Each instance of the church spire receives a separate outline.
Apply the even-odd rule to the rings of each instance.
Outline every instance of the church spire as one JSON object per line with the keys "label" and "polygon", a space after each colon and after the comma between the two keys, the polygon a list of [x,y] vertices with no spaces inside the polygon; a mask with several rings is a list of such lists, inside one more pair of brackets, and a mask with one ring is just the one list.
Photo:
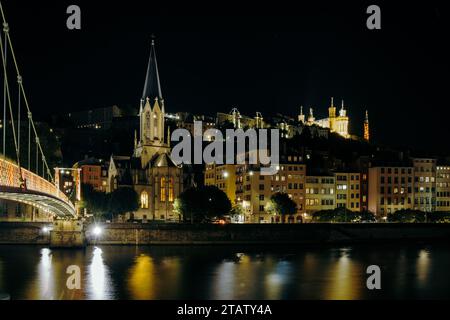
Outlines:
{"label": "church spire", "polygon": [[145,101],[147,97],[152,101],[156,99],[163,100],[160,82],[158,69],[155,48],[155,41],[153,35],[152,37],[150,55],[147,69],[144,87],[142,96],[141,101]]}
{"label": "church spire", "polygon": [[305,116],[303,112],[303,106],[301,106],[300,109],[300,113],[298,117],[299,122],[304,123],[305,121]]}

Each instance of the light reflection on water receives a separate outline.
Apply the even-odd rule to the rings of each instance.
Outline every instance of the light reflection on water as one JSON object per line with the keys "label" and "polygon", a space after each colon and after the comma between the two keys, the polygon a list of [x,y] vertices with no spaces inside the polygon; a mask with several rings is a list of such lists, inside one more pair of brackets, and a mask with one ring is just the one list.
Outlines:
{"label": "light reflection on water", "polygon": [[[115,247],[110,246],[90,247],[83,250],[53,250],[31,246],[0,246],[0,293],[9,293],[13,299],[138,299],[143,300],[158,299],[349,299],[394,298],[448,298],[448,289],[446,283],[450,283],[447,271],[450,266],[450,247],[426,247],[420,246],[317,248],[304,249],[274,248],[270,249],[251,247],[247,249],[228,247]],[[376,263],[382,268],[382,290],[378,292],[370,291],[366,288],[366,267]],[[66,286],[68,275],[65,270],[71,265],[79,265],[82,277],[80,290],[69,290]]]}

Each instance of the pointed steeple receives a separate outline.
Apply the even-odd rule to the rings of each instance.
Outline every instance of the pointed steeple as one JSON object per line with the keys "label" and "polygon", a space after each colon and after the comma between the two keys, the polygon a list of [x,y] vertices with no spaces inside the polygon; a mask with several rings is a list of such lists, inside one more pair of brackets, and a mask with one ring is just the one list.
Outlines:
{"label": "pointed steeple", "polygon": [[160,82],[158,69],[155,48],[155,41],[153,36],[152,38],[151,47],[149,60],[147,70],[144,87],[142,97],[142,101],[148,98],[153,102],[157,97],[159,100],[163,100]]}
{"label": "pointed steeple", "polygon": [[365,112],[365,122],[368,123],[369,122],[368,111],[367,109]]}
{"label": "pointed steeple", "polygon": [[341,117],[345,117],[347,116],[347,112],[346,112],[344,104],[344,100],[342,100],[341,108],[339,112],[339,116]]}
{"label": "pointed steeple", "polygon": [[300,109],[300,113],[298,117],[299,122],[304,123],[305,121],[305,116],[303,112],[303,106],[301,106]]}

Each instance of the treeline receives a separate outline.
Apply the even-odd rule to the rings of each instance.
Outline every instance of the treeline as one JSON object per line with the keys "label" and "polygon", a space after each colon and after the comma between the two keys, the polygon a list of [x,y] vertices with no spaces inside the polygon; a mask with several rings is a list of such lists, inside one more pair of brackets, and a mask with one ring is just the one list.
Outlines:
{"label": "treeline", "polygon": [[82,201],[80,201],[79,206],[82,209],[86,209],[89,213],[93,214],[94,218],[99,219],[114,220],[120,215],[121,215],[138,210],[139,206],[139,202],[138,195],[134,189],[130,187],[121,187],[110,193],[106,193],[97,191],[90,185],[84,183],[81,188]]}
{"label": "treeline", "polygon": [[355,212],[344,208],[337,208],[332,210],[324,210],[318,211],[312,214],[312,222],[346,223],[382,222],[403,223],[450,223],[450,212],[424,212],[419,210],[405,209],[399,210],[393,213],[389,213],[385,219],[379,219],[370,211]]}

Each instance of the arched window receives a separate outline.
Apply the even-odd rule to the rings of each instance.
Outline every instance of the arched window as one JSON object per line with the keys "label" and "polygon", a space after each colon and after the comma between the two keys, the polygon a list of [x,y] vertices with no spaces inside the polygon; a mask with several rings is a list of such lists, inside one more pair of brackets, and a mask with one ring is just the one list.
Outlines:
{"label": "arched window", "polygon": [[168,193],[168,200],[169,202],[173,202],[174,200],[174,190],[173,177],[171,177],[169,178]]}
{"label": "arched window", "polygon": [[166,177],[161,177],[160,190],[160,200],[161,202],[165,202],[166,200]]}
{"label": "arched window", "polygon": [[146,191],[142,191],[140,198],[141,206],[142,209],[148,209],[149,205],[149,201],[148,194]]}

